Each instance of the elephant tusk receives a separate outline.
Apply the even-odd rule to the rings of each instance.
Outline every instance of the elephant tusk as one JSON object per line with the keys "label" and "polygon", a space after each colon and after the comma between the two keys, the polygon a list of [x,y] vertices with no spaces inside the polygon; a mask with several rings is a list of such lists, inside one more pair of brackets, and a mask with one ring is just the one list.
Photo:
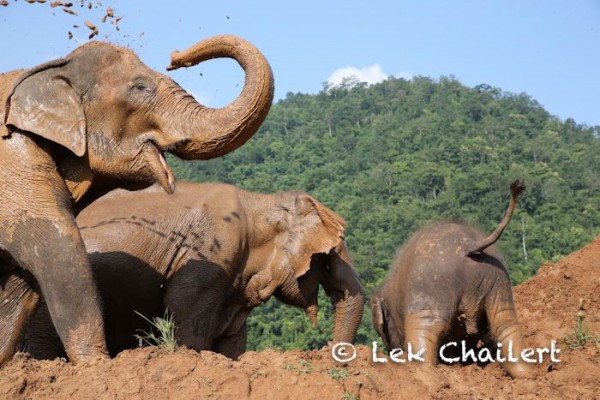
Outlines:
{"label": "elephant tusk", "polygon": [[170,193],[174,193],[175,189],[175,179],[172,170],[167,163],[166,159],[165,158],[164,153],[161,149],[157,148],[158,156],[159,156],[159,160],[167,176],[168,192]]}
{"label": "elephant tusk", "polygon": [[312,328],[316,328],[316,327],[318,323],[318,305],[312,304],[314,305],[309,305],[305,310],[305,314],[306,314],[311,323]]}

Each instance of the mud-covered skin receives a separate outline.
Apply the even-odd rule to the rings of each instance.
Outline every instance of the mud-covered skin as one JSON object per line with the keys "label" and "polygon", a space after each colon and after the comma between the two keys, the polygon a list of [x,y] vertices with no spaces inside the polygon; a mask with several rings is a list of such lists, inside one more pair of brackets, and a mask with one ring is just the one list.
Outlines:
{"label": "mud-covered skin", "polygon": [[0,341],[0,354],[7,354],[12,357],[13,348],[16,348],[19,338],[19,334],[27,322],[27,318],[37,306],[39,301],[39,296],[33,289],[31,280],[24,275],[25,271],[19,268],[15,262],[5,257],[0,264],[0,316],[0,331],[5,335],[2,341]]}
{"label": "mud-covered skin", "polygon": [[[246,350],[246,320],[250,311],[273,296],[290,305],[303,308],[312,322],[316,323],[318,290],[321,285],[331,299],[335,312],[334,340],[352,342],[361,319],[364,303],[362,287],[347,251],[343,235],[344,223],[340,217],[305,193],[290,192],[268,195],[247,192],[229,185],[180,183],[176,193],[169,196],[155,187],[136,192],[116,191],[92,204],[77,217],[104,305],[107,343],[111,354],[138,345],[134,336],[139,329],[148,330],[149,326],[134,310],[148,317],[162,316],[166,307],[174,315],[179,343],[198,350],[210,349],[235,359]],[[47,340],[51,325],[41,306],[27,331],[23,348],[37,358],[51,358],[58,355],[56,346]]]}
{"label": "mud-covered skin", "polygon": [[95,199],[117,187],[140,189],[157,182],[168,192],[174,192],[174,177],[162,154],[165,149],[185,159],[208,159],[224,154],[240,146],[254,134],[264,119],[271,105],[273,93],[273,79],[270,67],[258,50],[240,38],[225,35],[207,39],[178,54],[171,69],[183,65],[188,66],[216,57],[233,57],[246,70],[246,81],[240,96],[229,105],[219,109],[210,109],[198,103],[168,76],[148,69],[131,50],[100,42],[93,42],[80,46],[64,58],[51,61],[30,69],[9,72],[0,75],[0,251],[0,260],[11,259],[30,277],[25,281],[10,276],[16,271],[0,264],[0,298],[8,297],[16,304],[0,304],[0,326],[9,327],[11,335],[0,335],[0,365],[14,352],[14,337],[32,309],[31,290],[44,297],[54,324],[71,360],[77,363],[107,356],[100,302],[84,246],[74,219],[77,212]]}
{"label": "mud-covered skin", "polygon": [[[437,363],[439,346],[445,343],[464,340],[475,345],[479,339],[485,343],[491,340],[502,344],[502,353],[504,357],[511,341],[514,354],[519,354],[525,345],[519,328],[513,301],[511,283],[503,258],[493,244],[499,237],[507,223],[514,208],[514,201],[522,189],[514,192],[507,216],[492,236],[487,237],[479,230],[464,223],[451,221],[434,223],[419,230],[402,247],[395,258],[392,269],[387,279],[372,295],[373,324],[388,349],[405,348],[410,343],[413,349],[424,349],[424,359],[430,363]],[[517,363],[505,362],[504,367],[513,378],[526,377],[530,370],[530,365],[522,361]]]}

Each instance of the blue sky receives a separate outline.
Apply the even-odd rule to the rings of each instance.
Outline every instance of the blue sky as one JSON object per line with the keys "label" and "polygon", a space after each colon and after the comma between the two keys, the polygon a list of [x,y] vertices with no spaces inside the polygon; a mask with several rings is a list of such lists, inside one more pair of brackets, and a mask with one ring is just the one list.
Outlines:
{"label": "blue sky", "polygon": [[[80,43],[86,42],[89,31],[83,24],[86,18],[100,27],[99,39],[130,47],[152,68],[163,71],[168,63],[170,50],[183,49],[205,37],[225,33],[239,35],[256,45],[267,57],[273,68],[276,84],[276,100],[284,98],[288,92],[317,93],[326,81],[335,81],[346,74],[354,74],[369,82],[376,82],[390,75],[398,77],[427,76],[434,78],[451,75],[470,87],[484,83],[515,93],[525,92],[562,120],[572,118],[579,124],[600,125],[600,0],[481,0],[361,1],[313,0],[293,1],[236,0],[102,1],[102,8],[93,0],[93,9],[81,8],[76,0],[72,9],[80,14],[74,17],[46,4],[29,4],[22,0],[10,0],[8,7],[0,7],[0,31],[3,55],[0,59],[0,71],[29,67],[65,55]],[[187,70],[176,71],[170,75],[201,101],[210,106],[223,106],[240,92],[244,74],[232,60],[215,60]],[[111,24],[99,22],[107,6],[114,8],[115,14],[122,17],[118,32]],[[75,35],[71,40],[67,36],[69,30]]]}

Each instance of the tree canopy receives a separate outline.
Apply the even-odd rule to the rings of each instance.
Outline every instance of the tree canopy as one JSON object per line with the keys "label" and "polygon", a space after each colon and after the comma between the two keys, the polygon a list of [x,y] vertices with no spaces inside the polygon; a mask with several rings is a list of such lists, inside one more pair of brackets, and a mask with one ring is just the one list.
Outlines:
{"label": "tree canopy", "polygon": [[[229,155],[209,161],[182,161],[170,158],[178,179],[227,182],[252,191],[268,193],[290,190],[304,190],[341,215],[348,223],[346,235],[349,248],[368,295],[385,277],[395,252],[411,233],[427,223],[443,219],[461,219],[491,233],[507,209],[510,182],[523,178],[527,186],[511,222],[497,245],[505,256],[513,283],[518,284],[534,274],[545,261],[555,261],[588,243],[600,230],[600,156],[599,127],[580,125],[571,119],[562,122],[525,93],[514,94],[483,84],[470,89],[452,77],[431,78],[417,77],[410,80],[392,78],[370,86],[349,79],[339,86],[325,85],[318,94],[287,93],[286,98],[274,104],[263,126],[249,142]],[[331,334],[331,311],[322,297],[319,326],[313,330],[301,310],[281,305],[274,299],[253,311],[249,320],[249,348],[315,348],[325,345]],[[366,306],[358,342],[367,343],[377,338],[371,327],[370,307]]]}

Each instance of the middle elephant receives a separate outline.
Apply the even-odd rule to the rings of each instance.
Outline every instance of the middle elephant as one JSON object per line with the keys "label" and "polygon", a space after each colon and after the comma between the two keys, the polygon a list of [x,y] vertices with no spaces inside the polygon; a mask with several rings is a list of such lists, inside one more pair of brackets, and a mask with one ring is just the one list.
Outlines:
{"label": "middle elephant", "polygon": [[[148,327],[137,312],[147,317],[162,316],[166,307],[173,315],[178,343],[199,350],[213,350],[235,359],[246,349],[246,319],[252,309],[274,296],[284,303],[303,308],[314,326],[317,321],[319,283],[333,302],[335,314],[334,341],[352,342],[362,317],[364,302],[363,289],[348,253],[343,233],[345,226],[343,219],[309,195],[301,192],[288,192],[268,195],[248,192],[230,185],[181,183],[175,195],[167,195],[157,186],[138,192],[117,190],[91,204],[77,218],[104,305],[107,343],[111,356],[138,343],[133,335]],[[39,358],[53,358],[63,353],[59,342],[51,338],[52,325],[42,304],[34,315],[24,338],[24,350]]]}

